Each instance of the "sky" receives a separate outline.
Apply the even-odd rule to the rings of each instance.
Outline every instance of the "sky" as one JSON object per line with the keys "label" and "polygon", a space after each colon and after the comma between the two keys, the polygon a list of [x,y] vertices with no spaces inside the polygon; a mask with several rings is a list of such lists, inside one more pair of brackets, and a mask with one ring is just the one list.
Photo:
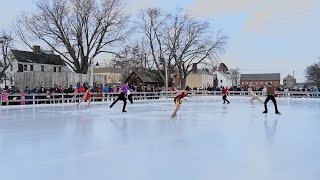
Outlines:
{"label": "sky", "polygon": [[[281,79],[294,71],[298,82],[305,82],[305,70],[307,66],[319,61],[320,53],[319,42],[320,44],[320,1],[314,0],[208,0],[127,0],[128,9],[131,14],[135,14],[140,9],[151,7],[159,7],[166,11],[172,11],[178,8],[182,8],[195,17],[209,21],[213,30],[221,29],[229,38],[225,49],[225,53],[221,55],[219,61],[223,62],[230,68],[239,68],[242,73],[281,73]],[[1,5],[6,6],[0,12],[0,29],[9,27],[17,16],[23,11],[35,11],[34,0],[0,0]]]}

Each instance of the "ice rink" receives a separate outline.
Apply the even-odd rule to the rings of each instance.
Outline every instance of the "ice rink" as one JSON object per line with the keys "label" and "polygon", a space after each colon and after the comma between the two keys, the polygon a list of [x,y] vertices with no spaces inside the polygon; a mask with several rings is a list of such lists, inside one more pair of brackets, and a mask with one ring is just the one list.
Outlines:
{"label": "ice rink", "polygon": [[112,109],[107,108],[111,103],[101,104],[93,104],[92,109],[86,109],[84,104],[78,108],[74,106],[54,106],[27,108],[12,108],[0,107],[0,180],[215,180],[319,180],[320,176],[320,99],[278,99],[278,105],[281,116],[274,114],[273,103],[269,102],[269,114],[262,114],[263,105],[256,102],[256,108],[251,108],[248,97],[228,97],[232,104],[222,104],[222,97],[198,97],[189,99],[183,103],[176,119],[171,121],[170,116],[175,107],[172,99],[147,102],[136,102],[127,106],[127,113],[121,113],[122,102],[118,102]]}

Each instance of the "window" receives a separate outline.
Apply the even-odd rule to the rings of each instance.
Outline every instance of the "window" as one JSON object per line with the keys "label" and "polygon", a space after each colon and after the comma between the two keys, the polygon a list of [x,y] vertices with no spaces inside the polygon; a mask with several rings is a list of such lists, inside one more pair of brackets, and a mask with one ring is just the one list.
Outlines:
{"label": "window", "polygon": [[256,82],[256,85],[260,84],[258,83],[260,82]]}
{"label": "window", "polygon": [[245,82],[242,82],[242,86],[244,83]]}
{"label": "window", "polygon": [[56,72],[56,67],[54,67],[53,70],[53,72]]}
{"label": "window", "polygon": [[221,79],[221,84],[223,82]]}
{"label": "window", "polygon": [[262,85],[263,83],[261,80],[260,84]]}
{"label": "window", "polygon": [[27,66],[28,65],[24,65],[23,67],[23,71],[28,71]]}
{"label": "window", "polygon": [[41,71],[44,71],[44,66],[41,66]]}
{"label": "window", "polygon": [[273,84],[272,80],[270,83],[271,84]]}
{"label": "window", "polygon": [[33,65],[30,65],[30,71],[33,71]]}
{"label": "window", "polygon": [[250,82],[250,85],[252,85],[252,82]]}
{"label": "window", "polygon": [[248,82],[246,82],[246,85],[248,85]]}
{"label": "window", "polygon": [[13,78],[11,76],[10,79],[11,84],[13,84]]}
{"label": "window", "polygon": [[13,71],[13,65],[10,66],[10,71]]}
{"label": "window", "polygon": [[62,72],[62,68],[60,66],[59,68],[59,72]]}
{"label": "window", "polygon": [[18,72],[23,72],[23,65],[22,64],[18,64]]}

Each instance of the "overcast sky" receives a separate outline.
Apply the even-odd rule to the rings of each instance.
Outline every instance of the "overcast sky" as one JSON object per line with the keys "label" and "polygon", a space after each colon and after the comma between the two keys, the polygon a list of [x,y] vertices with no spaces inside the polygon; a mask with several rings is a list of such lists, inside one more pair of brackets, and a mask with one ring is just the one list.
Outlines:
{"label": "overcast sky", "polygon": [[[135,13],[138,9],[149,7],[160,7],[167,11],[175,10],[177,8],[183,8],[196,17],[208,20],[214,29],[222,29],[225,34],[229,36],[226,52],[220,60],[225,63],[228,67],[233,68],[237,67],[241,69],[242,73],[256,73],[277,72],[281,73],[282,78],[295,70],[295,76],[299,82],[304,81],[304,71],[308,65],[317,62],[320,55],[320,20],[320,1],[314,0],[214,0],[128,0],[128,7],[131,13]],[[0,18],[0,28],[4,28],[9,26],[21,11],[31,11],[35,9],[33,0],[0,0],[1,5]]]}

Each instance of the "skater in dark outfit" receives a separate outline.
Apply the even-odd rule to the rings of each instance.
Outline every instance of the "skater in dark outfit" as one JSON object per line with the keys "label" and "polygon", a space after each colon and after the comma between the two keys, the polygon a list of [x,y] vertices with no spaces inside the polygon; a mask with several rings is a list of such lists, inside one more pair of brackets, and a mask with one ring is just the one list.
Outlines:
{"label": "skater in dark outfit", "polygon": [[119,100],[122,100],[124,102],[122,112],[128,112],[124,109],[126,108],[127,100],[126,95],[129,88],[127,84],[124,84],[121,89],[120,92],[120,93],[118,97],[110,106],[111,109]]}
{"label": "skater in dark outfit", "polygon": [[174,102],[176,106],[176,108],[171,116],[171,117],[173,120],[176,116],[177,118],[177,113],[180,108],[180,106],[182,102],[183,98],[187,96],[189,91],[190,91],[190,89],[188,85],[185,89],[185,90],[178,92],[177,91],[177,95],[174,99]]}
{"label": "skater in dark outfit", "polygon": [[228,105],[230,103],[227,99],[228,93],[229,95],[228,87],[224,88],[222,90],[223,97],[222,97],[224,102],[222,103],[225,104],[226,100]]}
{"label": "skater in dark outfit", "polygon": [[275,113],[280,115],[281,113],[278,111],[277,104],[275,97],[274,87],[273,87],[271,83],[269,83],[267,89],[267,97],[264,103],[265,111],[262,113],[266,113],[268,112],[267,105],[268,101],[271,100],[272,100],[273,103],[275,108]]}

